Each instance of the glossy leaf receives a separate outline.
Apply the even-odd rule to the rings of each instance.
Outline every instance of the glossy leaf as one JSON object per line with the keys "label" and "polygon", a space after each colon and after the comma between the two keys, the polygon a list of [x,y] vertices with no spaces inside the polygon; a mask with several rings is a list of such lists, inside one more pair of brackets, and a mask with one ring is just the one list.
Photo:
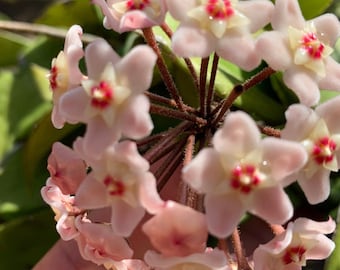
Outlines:
{"label": "glossy leaf", "polygon": [[299,0],[299,3],[303,14],[306,19],[311,19],[321,14],[332,4],[333,0]]}

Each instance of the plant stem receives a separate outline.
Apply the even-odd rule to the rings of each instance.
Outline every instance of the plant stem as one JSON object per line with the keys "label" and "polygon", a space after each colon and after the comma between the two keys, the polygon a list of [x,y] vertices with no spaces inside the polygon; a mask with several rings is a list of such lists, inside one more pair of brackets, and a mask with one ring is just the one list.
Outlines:
{"label": "plant stem", "polygon": [[279,138],[281,137],[281,133],[279,129],[276,129],[272,127],[268,126],[264,126],[258,125],[259,128],[262,133],[266,135],[275,137]]}
{"label": "plant stem", "polygon": [[[172,99],[167,98],[153,93],[147,91],[145,94],[150,100],[157,103],[161,103],[165,105],[171,106],[175,108],[178,108],[176,102]],[[192,113],[196,112],[196,110],[190,106],[183,104],[185,105],[183,105],[186,111],[190,113],[190,112]]]}
{"label": "plant stem", "polygon": [[232,241],[234,249],[235,254],[237,259],[238,267],[239,270],[252,270],[248,263],[248,262],[245,256],[240,237],[238,228],[236,228],[232,234]]}
{"label": "plant stem", "polygon": [[157,56],[157,65],[160,72],[160,74],[167,88],[172,99],[174,99],[176,103],[179,110],[183,112],[185,112],[184,104],[172,77],[166,65],[165,61],[163,57],[160,49],[156,41],[155,37],[151,28],[144,28],[143,31],[144,36],[149,46],[153,49]]}
{"label": "plant stem", "polygon": [[267,67],[262,70],[240,85],[235,85],[234,87],[228,96],[223,102],[223,104],[219,112],[212,122],[212,125],[216,126],[218,122],[222,119],[224,115],[230,108],[235,100],[244,92],[248,90],[252,87],[256,85],[264,80],[274,73],[276,71],[269,67]]}
{"label": "plant stem", "polygon": [[209,58],[202,58],[201,62],[200,77],[199,89],[200,97],[200,112],[202,116],[202,117],[206,117],[206,87],[207,73],[209,61]]}
{"label": "plant stem", "polygon": [[[4,21],[0,20],[0,29],[18,32],[24,32],[32,34],[40,34],[58,38],[63,39],[65,38],[68,31],[68,30],[63,29],[49,26],[45,25],[29,23],[25,22],[8,21]],[[84,43],[89,43],[99,38],[99,37],[91,34],[87,34],[86,33],[82,34],[81,39]]]}
{"label": "plant stem", "polygon": [[212,67],[209,84],[207,96],[206,101],[206,111],[208,115],[211,113],[211,104],[213,99],[214,91],[214,87],[215,81],[218,65],[219,58],[217,54],[215,53],[214,55]]}
{"label": "plant stem", "polygon": [[181,111],[176,110],[169,108],[154,104],[151,104],[150,111],[150,113],[152,113],[164,116],[171,118],[190,121],[197,124],[199,126],[203,126],[207,124],[207,121],[204,119],[195,115],[186,113]]}

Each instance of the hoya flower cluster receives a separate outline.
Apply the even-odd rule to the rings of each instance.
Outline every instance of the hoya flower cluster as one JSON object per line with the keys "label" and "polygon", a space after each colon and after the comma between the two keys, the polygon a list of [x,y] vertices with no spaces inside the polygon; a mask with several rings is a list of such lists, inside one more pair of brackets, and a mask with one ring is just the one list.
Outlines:
{"label": "hoya flower cluster", "polygon": [[[326,259],[334,249],[334,244],[326,235],[334,232],[336,223],[332,220],[318,222],[303,217],[293,220],[294,208],[284,188],[297,181],[311,205],[325,201],[330,193],[330,171],[337,172],[340,166],[340,96],[319,105],[320,89],[340,91],[340,65],[331,58],[332,49],[340,33],[340,23],[334,15],[328,14],[306,21],[296,0],[276,0],[274,4],[268,0],[92,0],[104,13],[104,26],[117,32],[141,30],[147,45],[138,45],[121,58],[104,39],[99,39],[84,47],[81,41],[82,29],[76,25],[70,28],[66,38],[64,50],[53,60],[49,78],[53,96],[52,122],[57,129],[66,124],[84,123],[86,128],[85,134],[77,139],[71,148],[56,141],[48,160],[49,178],[41,191],[43,199],[54,209],[58,233],[64,241],[76,240],[82,257],[108,269],[128,270],[143,269],[171,270],[180,269],[216,270],[243,269],[267,270],[298,269],[306,265],[306,259]],[[282,72],[285,85],[297,94],[299,102],[290,106],[285,112],[286,124],[281,130],[259,128],[259,124],[246,112],[230,110],[237,97],[276,72]],[[170,38],[173,55],[184,58],[199,96],[199,107],[195,108],[184,103],[164,59],[153,32],[153,26],[160,26]],[[269,243],[258,246],[251,258],[245,258],[242,247],[235,245],[235,256],[230,254],[226,244],[228,238],[238,239],[238,225],[247,213],[261,218],[271,226],[280,228]],[[224,100],[214,99],[214,81],[219,58],[229,61],[246,71],[254,70],[264,61],[267,66],[243,84],[236,85]],[[180,119],[180,124],[160,133],[152,133],[154,126],[150,113]],[[170,97],[162,96],[149,92],[156,65]],[[170,15],[179,23],[173,34],[164,20]],[[190,57],[202,57],[200,72],[194,69]],[[207,81],[207,68],[210,54],[214,60],[211,70],[211,82]],[[81,72],[78,62],[84,58],[86,70]],[[271,25],[271,31],[261,31],[265,25]]]}

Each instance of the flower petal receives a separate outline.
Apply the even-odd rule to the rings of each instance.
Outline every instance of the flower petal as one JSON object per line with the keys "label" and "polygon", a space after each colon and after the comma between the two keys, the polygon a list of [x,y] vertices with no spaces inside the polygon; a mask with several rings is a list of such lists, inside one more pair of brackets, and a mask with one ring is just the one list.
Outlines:
{"label": "flower petal", "polygon": [[217,43],[216,53],[222,58],[231,62],[237,65],[243,69],[249,71],[253,69],[259,65],[261,61],[260,56],[255,49],[255,43],[251,35],[246,34],[242,34],[235,32],[230,31],[225,37],[220,39]]}
{"label": "flower petal", "polygon": [[340,64],[332,58],[330,57],[325,58],[326,76],[319,81],[319,85],[321,89],[329,90],[333,90],[340,91]]}
{"label": "flower petal", "polygon": [[166,4],[169,12],[173,18],[179,21],[184,21],[188,18],[187,13],[192,9],[196,7],[196,0],[188,0],[184,1],[180,0],[166,0]]}
{"label": "flower petal", "polygon": [[259,189],[254,193],[254,197],[249,205],[250,209],[248,211],[262,218],[270,223],[277,224],[283,224],[291,218],[293,214],[293,207],[287,195],[283,190],[281,186],[276,186],[272,187]]}
{"label": "flower petal", "polygon": [[297,141],[301,141],[307,137],[311,132],[319,119],[319,117],[313,110],[308,107],[301,104],[293,104],[287,109],[285,113],[286,119],[286,124],[284,128],[281,132],[281,138]]}
{"label": "flower petal", "polygon": [[287,141],[280,139],[267,137],[262,141],[263,149],[263,160],[268,161],[271,172],[271,176],[277,181],[279,181],[301,169],[305,164],[307,162],[308,156],[304,148],[300,143]]}
{"label": "flower petal", "polygon": [[289,25],[290,26],[291,26],[298,29],[303,28],[305,21],[300,8],[299,4],[297,0],[276,0],[275,3],[275,8],[274,12],[272,16],[272,20],[271,24],[275,30],[281,30],[285,31]]}
{"label": "flower petal", "polygon": [[324,14],[314,19],[313,18],[313,23],[314,23],[320,37],[323,42],[326,42],[326,44],[332,47],[334,46],[336,42],[340,35],[340,23],[337,17],[333,14]]}
{"label": "flower petal", "polygon": [[307,106],[311,106],[316,105],[319,101],[320,97],[320,93],[316,79],[315,74],[304,69],[296,68],[290,68],[284,72],[283,76],[283,80],[287,86],[295,92],[299,99],[301,103]]}
{"label": "flower petal", "polygon": [[90,79],[99,80],[106,66],[110,62],[114,64],[120,60],[120,57],[114,51],[110,45],[103,39],[98,39],[89,44],[86,48],[85,53],[87,71]]}
{"label": "flower petal", "polygon": [[116,71],[116,75],[120,85],[123,85],[132,90],[134,94],[138,94],[148,89],[151,83],[153,74],[153,68],[157,59],[156,55],[151,48],[145,45],[140,45],[135,47],[125,56],[119,61],[115,67]]}
{"label": "flower petal", "polygon": [[236,227],[241,218],[245,212],[244,206],[237,193],[232,193],[225,195],[226,194],[215,196],[217,195],[213,195],[207,194],[204,201],[206,212],[207,221],[208,227],[208,231],[215,236],[220,238],[224,238],[230,235]]}
{"label": "flower petal", "polygon": [[150,134],[154,126],[151,118],[149,112],[149,105],[150,107],[149,101],[144,95],[139,95],[128,100],[128,104],[124,104],[125,110],[121,113],[119,121],[123,134],[128,137],[134,139],[140,139]]}
{"label": "flower petal", "polygon": [[[293,64],[292,54],[288,45],[288,41],[286,36],[282,33],[275,31],[264,32],[264,33],[260,35],[256,43],[256,50],[260,57],[272,68],[277,71],[284,71]],[[281,53],[276,53],[279,51]]]}
{"label": "flower petal", "polygon": [[119,236],[126,237],[130,236],[133,231],[144,216],[145,212],[144,208],[140,207],[133,207],[128,204],[124,201],[120,199],[117,199],[112,201],[112,209],[111,226],[114,233]]}
{"label": "flower petal", "polygon": [[329,179],[330,171],[326,169],[319,169],[313,176],[309,178],[302,177],[302,176],[298,178],[298,182],[302,189],[307,199],[310,204],[316,204],[325,201],[328,197],[330,193],[330,184]]}
{"label": "flower petal", "polygon": [[215,44],[216,40],[209,32],[200,30],[193,26],[189,25],[181,25],[173,35],[172,38],[172,48],[176,55],[182,57],[191,57],[195,56],[200,57],[207,57],[213,52],[215,48]]}
{"label": "flower petal", "polygon": [[199,192],[204,193],[214,192],[219,184],[225,177],[223,168],[220,163],[220,158],[218,153],[214,149],[206,148],[201,150],[189,164],[183,168],[182,173],[182,177],[184,181],[194,189]]}
{"label": "flower petal", "polygon": [[226,154],[238,157],[242,157],[249,153],[257,147],[260,141],[260,134],[258,129],[255,123],[250,116],[243,112],[239,111],[228,114],[223,125],[215,134],[212,141],[215,149],[222,154]]}
{"label": "flower petal", "polygon": [[[253,33],[268,24],[271,18],[272,13],[274,10],[274,6],[271,2],[264,0],[255,0],[251,1],[239,1],[237,6],[237,10],[241,12],[243,14],[248,18],[249,18],[251,22],[249,26],[250,26],[250,32]],[[256,10],[261,10],[261,12],[253,12]]]}

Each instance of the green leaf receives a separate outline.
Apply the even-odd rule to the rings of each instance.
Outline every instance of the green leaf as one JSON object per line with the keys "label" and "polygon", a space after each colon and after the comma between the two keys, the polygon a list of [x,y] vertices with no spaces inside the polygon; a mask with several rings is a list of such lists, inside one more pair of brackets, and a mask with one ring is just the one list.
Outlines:
{"label": "green leaf", "polygon": [[45,184],[48,174],[46,167],[47,161],[41,162],[40,167],[39,174],[36,175],[35,181],[29,182],[25,173],[25,165],[23,146],[18,145],[12,152],[7,155],[5,160],[2,163],[0,169],[0,219],[5,220],[12,219],[25,213],[31,213],[45,205],[41,197],[40,192],[41,187]]}
{"label": "green leaf", "polygon": [[10,90],[14,80],[14,77],[13,72],[2,70],[4,71],[0,71],[0,139],[0,161],[7,150],[9,150],[12,145],[13,141],[13,135],[12,137],[9,131],[8,112],[9,101],[10,97]]}
{"label": "green leaf", "polygon": [[0,47],[1,49],[0,66],[16,65],[19,59],[20,55],[22,51],[30,42],[29,38],[24,38],[23,36],[4,31],[0,31]]}
{"label": "green leaf", "polygon": [[333,0],[299,0],[300,7],[305,18],[307,20],[311,19],[320,15],[325,12],[328,7],[332,4]]}
{"label": "green leaf", "polygon": [[71,135],[75,131],[79,130],[79,125],[66,125],[61,129],[57,129],[52,125],[50,113],[48,113],[37,125],[33,130],[26,142],[24,146],[24,150],[23,157],[25,165],[25,174],[29,182],[35,181],[35,177],[37,173],[41,170],[41,164],[45,163],[54,142],[62,140]]}
{"label": "green leaf", "polygon": [[58,237],[55,228],[55,222],[53,218],[53,214],[51,210],[46,208],[31,215],[24,216],[9,222],[0,225],[0,269],[14,269],[27,270],[31,269],[50,247],[54,244]]}
{"label": "green leaf", "polygon": [[52,105],[50,100],[51,96],[47,79],[46,77],[47,71],[36,65],[32,64],[25,68],[14,74],[16,79],[15,79],[11,86],[11,90],[9,99],[8,110],[9,132],[15,136],[15,138],[22,138],[40,118],[50,111]]}

